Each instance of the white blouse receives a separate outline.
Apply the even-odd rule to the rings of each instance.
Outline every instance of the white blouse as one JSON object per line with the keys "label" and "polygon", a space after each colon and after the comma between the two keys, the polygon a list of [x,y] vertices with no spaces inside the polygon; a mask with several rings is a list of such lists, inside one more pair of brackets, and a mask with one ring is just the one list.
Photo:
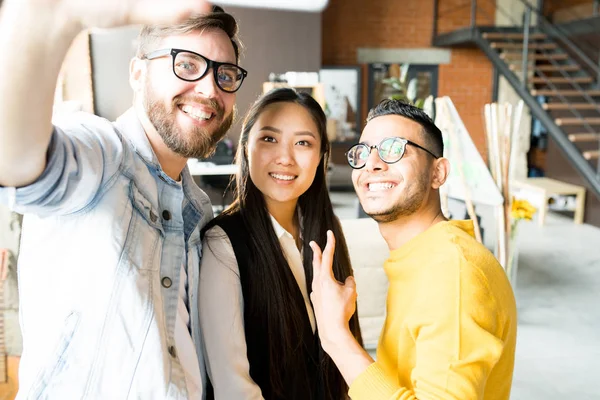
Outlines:
{"label": "white blouse", "polygon": [[[201,330],[202,329],[207,370],[214,388],[216,400],[225,399],[263,399],[260,388],[250,377],[244,326],[244,303],[237,262],[230,240],[220,227],[216,226],[206,232],[200,271],[199,306]],[[301,254],[292,235],[288,232],[271,216],[273,226],[287,261],[302,293],[313,332],[317,329],[314,314],[310,301]]]}

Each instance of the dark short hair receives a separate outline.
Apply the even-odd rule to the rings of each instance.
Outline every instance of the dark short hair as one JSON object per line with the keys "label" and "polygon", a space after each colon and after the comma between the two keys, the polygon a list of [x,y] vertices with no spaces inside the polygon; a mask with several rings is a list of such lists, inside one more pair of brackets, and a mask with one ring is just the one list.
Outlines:
{"label": "dark short hair", "polygon": [[392,115],[397,115],[411,120],[421,125],[424,139],[426,143],[422,144],[437,156],[442,157],[444,149],[442,133],[429,116],[421,109],[417,107],[399,100],[384,99],[375,107],[369,111],[367,118],[367,123],[373,119],[381,116]]}
{"label": "dark short hair", "polygon": [[239,63],[239,56],[242,45],[238,37],[238,25],[234,17],[218,6],[213,6],[212,12],[207,14],[195,15],[190,17],[182,23],[174,25],[147,25],[142,27],[138,37],[138,43],[137,56],[140,57],[154,50],[155,44],[161,39],[168,36],[184,34],[196,31],[202,31],[208,29],[219,29],[225,32],[230,39],[235,53],[236,63]]}

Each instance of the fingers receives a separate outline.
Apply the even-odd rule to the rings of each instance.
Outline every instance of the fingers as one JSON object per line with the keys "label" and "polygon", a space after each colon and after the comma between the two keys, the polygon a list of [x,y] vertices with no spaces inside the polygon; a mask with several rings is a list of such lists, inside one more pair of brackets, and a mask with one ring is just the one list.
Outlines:
{"label": "fingers", "polygon": [[201,14],[210,12],[213,6],[205,0],[181,0],[175,1],[153,0],[151,1],[137,1],[132,7],[129,17],[128,23],[133,24],[168,24],[181,22],[188,18],[194,14]]}
{"label": "fingers", "polygon": [[309,244],[313,252],[313,286],[317,279],[322,279],[329,278],[334,281],[337,282],[333,272],[333,264],[335,249],[335,237],[332,231],[328,230],[327,233],[327,242],[323,252],[316,242],[312,241]]}
{"label": "fingers", "polygon": [[356,282],[353,276],[348,276],[345,281],[344,286],[349,289],[356,290]]}
{"label": "fingers", "polygon": [[328,274],[331,278],[335,280],[335,277],[333,271],[333,264],[335,249],[335,237],[332,231],[328,229],[327,234],[327,243],[322,255],[321,260],[321,269],[323,274],[325,268]]}
{"label": "fingers", "polygon": [[313,287],[314,285],[316,280],[320,277],[321,263],[322,252],[319,246],[316,242],[312,241],[309,244],[309,245],[313,251]]}

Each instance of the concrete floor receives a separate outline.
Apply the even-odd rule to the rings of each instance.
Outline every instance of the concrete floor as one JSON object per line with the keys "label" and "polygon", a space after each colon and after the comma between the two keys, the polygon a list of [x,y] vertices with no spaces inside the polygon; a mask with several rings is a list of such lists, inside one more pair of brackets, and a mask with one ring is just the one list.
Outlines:
{"label": "concrete floor", "polygon": [[600,229],[587,225],[575,225],[566,217],[550,214],[545,226],[540,227],[536,224],[523,224],[519,242],[519,266],[517,277],[516,293],[519,316],[518,340],[512,399],[600,399]]}
{"label": "concrete floor", "polygon": [[[519,264],[515,291],[519,315],[518,338],[513,388],[511,400],[555,400],[572,399],[583,400],[600,399],[600,229],[587,225],[576,225],[568,218],[550,212],[545,226],[541,227],[535,222],[521,222],[518,240],[519,252]],[[357,214],[357,202],[355,194],[334,192],[332,198],[336,212],[340,218],[355,218]],[[490,248],[494,242],[493,210],[480,207],[477,212],[482,216],[482,225],[485,230],[485,242]],[[455,203],[450,210],[460,208],[461,204]]]}

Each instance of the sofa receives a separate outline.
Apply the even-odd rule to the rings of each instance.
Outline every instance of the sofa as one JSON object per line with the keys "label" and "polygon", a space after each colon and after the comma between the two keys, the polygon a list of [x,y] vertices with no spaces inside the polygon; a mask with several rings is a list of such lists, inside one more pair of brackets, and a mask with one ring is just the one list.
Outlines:
{"label": "sofa", "polygon": [[358,312],[364,346],[368,351],[376,348],[383,325],[385,316],[388,281],[382,266],[389,255],[388,246],[380,234],[377,223],[370,218],[358,218],[356,219],[344,219],[340,220],[346,240],[353,268],[357,286],[358,300]]}

